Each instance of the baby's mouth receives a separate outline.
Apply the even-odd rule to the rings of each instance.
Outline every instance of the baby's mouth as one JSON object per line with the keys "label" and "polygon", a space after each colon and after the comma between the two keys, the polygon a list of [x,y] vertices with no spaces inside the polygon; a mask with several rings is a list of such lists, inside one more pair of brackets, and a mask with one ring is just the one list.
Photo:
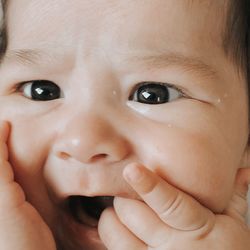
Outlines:
{"label": "baby's mouth", "polygon": [[97,227],[98,223],[98,222],[103,211],[108,207],[112,207],[113,205],[113,201],[114,197],[112,196],[97,196],[93,197],[79,196],[71,196],[67,199],[69,211],[73,217],[78,223],[86,225],[92,227]]}

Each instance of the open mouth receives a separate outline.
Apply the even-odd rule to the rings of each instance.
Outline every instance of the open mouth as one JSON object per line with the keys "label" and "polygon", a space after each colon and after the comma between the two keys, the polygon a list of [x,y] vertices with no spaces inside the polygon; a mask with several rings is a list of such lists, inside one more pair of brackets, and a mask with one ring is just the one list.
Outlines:
{"label": "open mouth", "polygon": [[67,201],[68,203],[68,207],[71,214],[76,221],[81,224],[84,224],[91,227],[97,227],[99,219],[103,211],[108,207],[112,207],[113,205],[113,201],[114,197],[112,196],[97,196],[93,197],[79,196],[70,196]]}

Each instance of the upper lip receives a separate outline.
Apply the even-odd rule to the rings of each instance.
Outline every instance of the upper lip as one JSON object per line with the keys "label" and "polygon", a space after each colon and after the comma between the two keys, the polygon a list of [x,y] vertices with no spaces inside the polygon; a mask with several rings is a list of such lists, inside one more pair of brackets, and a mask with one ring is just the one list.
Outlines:
{"label": "upper lip", "polygon": [[[111,201],[114,197],[121,197],[133,199],[139,199],[139,197],[136,193],[126,182],[123,178],[122,173],[125,164],[115,164],[108,166],[94,165],[88,166],[80,164],[74,165],[69,162],[55,162],[47,161],[45,168],[45,177],[47,190],[49,199],[57,210],[55,213],[54,223],[51,222],[51,227],[59,242],[69,241],[69,244],[77,244],[85,246],[86,242],[98,242],[98,231],[97,229],[99,220],[91,221],[88,217],[86,223],[78,223],[70,210],[68,203],[70,197],[81,197],[87,201],[88,197],[110,197],[109,204],[105,204],[104,209],[108,206],[112,206]],[[78,248],[71,248],[74,249],[81,249],[80,247]]]}
{"label": "upper lip", "polygon": [[117,196],[127,198],[138,198],[138,196],[134,190],[127,184],[122,175],[123,170],[125,166],[131,162],[131,161],[107,165],[103,165],[95,164],[91,165],[83,164],[79,162],[58,161],[51,161],[55,158],[49,158],[45,165],[45,177],[47,185],[51,198],[55,203],[59,204],[70,196],[75,196],[75,195],[92,197],[97,196]]}

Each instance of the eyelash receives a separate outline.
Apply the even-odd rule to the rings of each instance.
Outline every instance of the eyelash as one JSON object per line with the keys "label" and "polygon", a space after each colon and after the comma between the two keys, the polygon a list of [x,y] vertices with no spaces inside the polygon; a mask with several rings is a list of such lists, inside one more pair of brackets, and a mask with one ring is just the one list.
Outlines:
{"label": "eyelash", "polygon": [[[130,93],[134,93],[135,91],[141,87],[148,85],[150,83],[157,85],[160,85],[166,87],[171,88],[179,92],[182,98],[183,97],[189,97],[183,89],[178,87],[175,85],[167,83],[151,81],[142,81],[144,82],[140,82],[135,85],[130,91]],[[130,94],[129,99],[131,96]]]}

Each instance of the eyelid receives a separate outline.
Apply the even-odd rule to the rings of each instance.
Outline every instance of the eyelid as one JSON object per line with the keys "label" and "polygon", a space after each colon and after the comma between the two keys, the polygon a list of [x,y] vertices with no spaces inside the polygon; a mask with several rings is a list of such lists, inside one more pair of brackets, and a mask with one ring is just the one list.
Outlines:
{"label": "eyelid", "polygon": [[171,88],[179,92],[181,97],[191,98],[186,92],[186,91],[181,88],[180,88],[175,85],[167,83],[162,82],[150,81],[142,81],[144,82],[140,82],[135,85],[130,91],[129,100],[132,98],[134,92],[138,90],[140,87],[145,86],[149,84],[161,85],[167,87]]}

